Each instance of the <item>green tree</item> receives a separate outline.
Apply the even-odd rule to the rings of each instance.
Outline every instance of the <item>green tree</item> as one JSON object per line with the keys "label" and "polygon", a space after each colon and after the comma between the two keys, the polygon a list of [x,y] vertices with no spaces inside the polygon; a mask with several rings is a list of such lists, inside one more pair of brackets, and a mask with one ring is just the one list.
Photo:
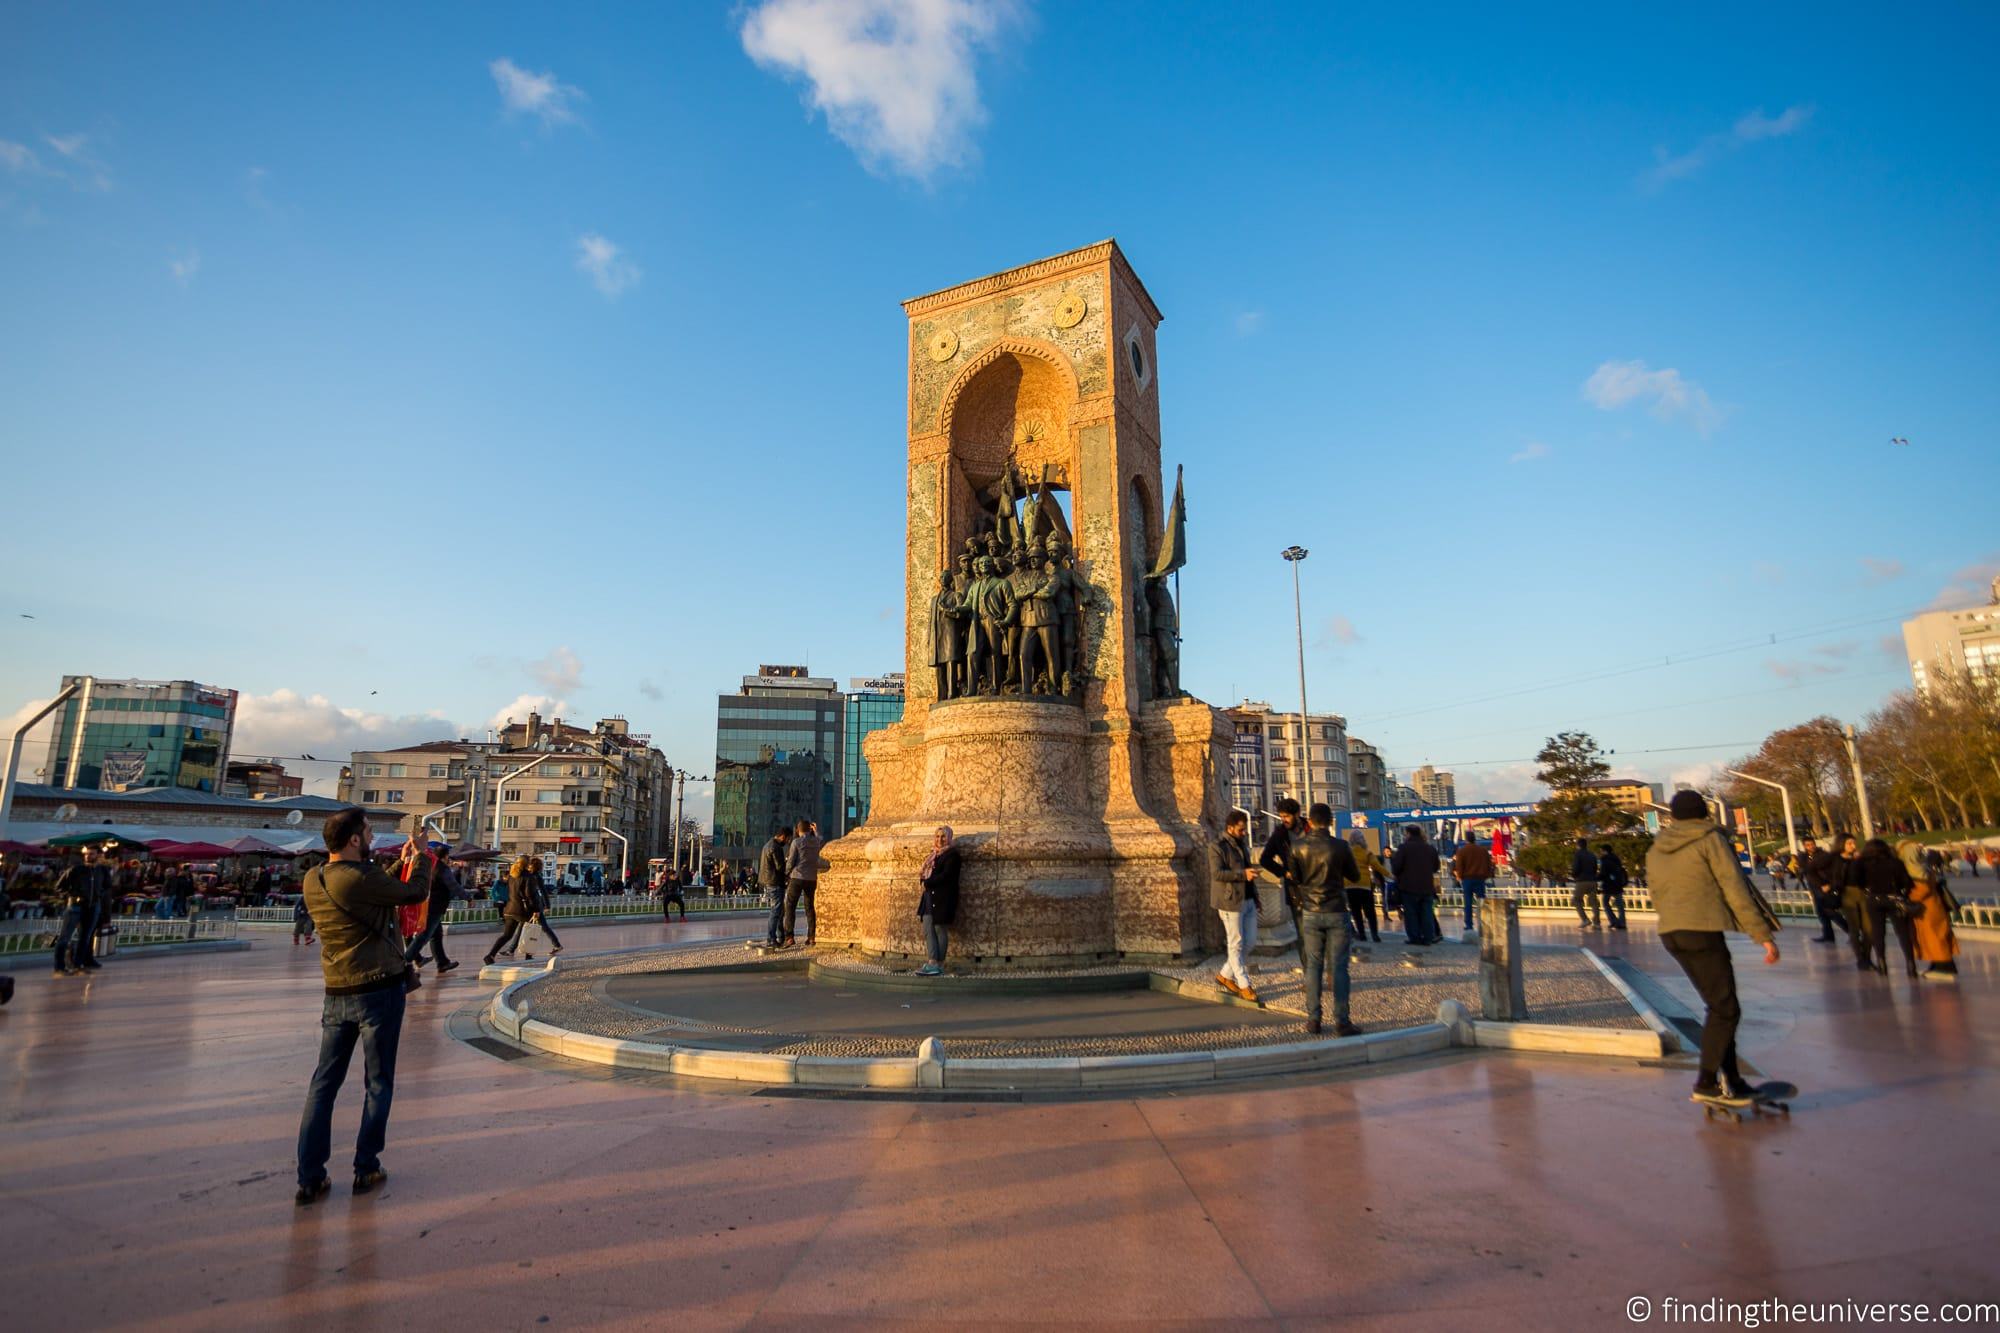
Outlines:
{"label": "green tree", "polygon": [[1643,822],[1636,815],[1619,809],[1610,798],[1590,785],[1608,776],[1611,771],[1593,737],[1581,732],[1565,732],[1548,739],[1536,758],[1540,767],[1535,777],[1550,789],[1550,796],[1538,804],[1534,814],[1523,819],[1524,829],[1536,843],[1559,848],[1570,846],[1578,836],[1621,833]]}

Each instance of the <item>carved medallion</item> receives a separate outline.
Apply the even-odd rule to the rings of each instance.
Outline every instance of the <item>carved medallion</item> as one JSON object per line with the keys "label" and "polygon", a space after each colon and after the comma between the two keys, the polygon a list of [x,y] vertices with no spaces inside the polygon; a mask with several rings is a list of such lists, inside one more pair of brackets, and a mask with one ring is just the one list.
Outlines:
{"label": "carved medallion", "polygon": [[1071,292],[1064,297],[1054,312],[1054,322],[1056,327],[1062,329],[1072,328],[1082,320],[1087,312],[1087,305],[1083,296],[1076,292]]}
{"label": "carved medallion", "polygon": [[949,330],[941,330],[931,336],[927,346],[931,360],[941,363],[950,360],[956,353],[960,344],[957,335]]}

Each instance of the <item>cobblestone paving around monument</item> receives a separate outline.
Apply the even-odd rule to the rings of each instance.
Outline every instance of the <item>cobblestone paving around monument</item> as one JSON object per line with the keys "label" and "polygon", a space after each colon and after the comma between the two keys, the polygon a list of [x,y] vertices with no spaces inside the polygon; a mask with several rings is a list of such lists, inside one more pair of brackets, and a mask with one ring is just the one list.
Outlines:
{"label": "cobblestone paving around monument", "polygon": [[[753,959],[740,943],[585,959],[530,987],[516,999],[528,1016],[561,1028],[618,1038],[672,1041],[677,1035],[699,1041],[702,1032],[771,1037],[791,1035],[774,1030],[690,1021],[641,1012],[605,999],[597,989],[609,977],[703,968],[748,966]],[[950,1039],[944,1042],[947,1058],[1072,1057],[1231,1049],[1305,1039],[1302,975],[1293,972],[1295,953],[1255,961],[1257,987],[1269,1010],[1300,1015],[1298,1023],[1250,1025],[1181,1033],[1126,1036]],[[1458,999],[1477,1014],[1477,946],[1445,943],[1420,951],[1385,942],[1351,958],[1352,1016],[1368,1032],[1432,1023],[1442,1000]],[[1565,947],[1524,949],[1524,980],[1531,1021],[1597,1028],[1644,1029],[1644,1023],[1616,989],[1579,950]],[[918,1042],[904,1037],[811,1036],[762,1049],[778,1054],[875,1058],[915,1056]],[[890,973],[908,972],[831,949],[811,954],[801,950],[775,957],[802,962],[817,956],[844,969]],[[1186,982],[1212,985],[1220,956],[1195,964],[1154,967],[1151,971]],[[1131,966],[1108,965],[1086,971],[1131,972]],[[1009,976],[1050,975],[1048,971],[1025,970]]]}

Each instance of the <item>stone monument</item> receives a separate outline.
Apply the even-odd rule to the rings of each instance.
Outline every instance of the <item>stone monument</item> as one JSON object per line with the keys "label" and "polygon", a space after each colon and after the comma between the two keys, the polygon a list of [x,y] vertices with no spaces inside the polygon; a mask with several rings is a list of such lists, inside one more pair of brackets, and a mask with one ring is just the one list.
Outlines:
{"label": "stone monument", "polygon": [[909,322],[905,718],[863,741],[874,787],[869,822],[826,846],[817,897],[819,942],[881,957],[921,955],[917,876],[937,825],[952,826],[965,855],[960,917],[952,933],[952,964],[1001,967],[1189,957],[1219,932],[1208,904],[1211,846],[1221,827],[1229,724],[1220,712],[1178,690],[1179,618],[1169,577],[1184,552],[1179,505],[1164,505],[1155,340],[1161,314],[1113,240],[905,301]]}

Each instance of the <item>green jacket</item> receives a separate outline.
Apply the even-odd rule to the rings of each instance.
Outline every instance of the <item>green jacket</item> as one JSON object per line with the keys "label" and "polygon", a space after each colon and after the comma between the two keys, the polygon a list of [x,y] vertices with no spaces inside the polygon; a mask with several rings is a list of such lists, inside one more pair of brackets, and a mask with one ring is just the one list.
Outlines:
{"label": "green jacket", "polygon": [[1747,880],[1721,828],[1705,819],[1670,821],[1655,838],[1646,857],[1648,883],[1658,919],[1656,928],[1663,934],[1672,931],[1741,931],[1760,944],[1771,941],[1776,923]]}
{"label": "green jacket", "polygon": [[395,908],[424,901],[429,891],[429,858],[420,858],[408,884],[384,872],[375,862],[338,861],[307,872],[301,893],[321,941],[321,960],[327,994],[357,994],[398,984],[407,966]]}

